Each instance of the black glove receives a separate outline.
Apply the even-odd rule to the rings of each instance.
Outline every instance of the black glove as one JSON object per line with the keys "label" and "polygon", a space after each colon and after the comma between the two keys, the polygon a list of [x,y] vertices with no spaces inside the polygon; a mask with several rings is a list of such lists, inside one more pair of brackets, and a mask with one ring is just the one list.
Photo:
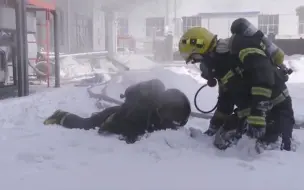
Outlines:
{"label": "black glove", "polygon": [[226,149],[232,145],[238,144],[237,143],[240,138],[241,140],[242,135],[235,129],[231,130],[227,130],[222,127],[216,132],[214,140],[214,143],[213,141],[214,146],[221,150],[225,150]]}
{"label": "black glove", "polygon": [[256,125],[248,124],[247,133],[248,136],[252,138],[257,138],[257,139],[261,138],[265,135],[266,131],[266,126]]}
{"label": "black glove", "polygon": [[266,131],[266,115],[268,111],[272,108],[272,105],[270,101],[260,101],[251,108],[251,115],[248,116],[247,119],[248,126],[247,133],[248,136],[254,138],[261,138],[265,135]]}
{"label": "black glove", "polygon": [[216,133],[220,128],[220,127],[224,125],[225,120],[222,118],[216,117],[218,116],[213,116],[211,120],[210,119],[209,128],[203,133],[209,136],[212,136],[216,134]]}
{"label": "black glove", "polygon": [[228,117],[223,126],[217,131],[215,135],[214,144],[218,149],[223,150],[224,150],[233,144],[235,145],[245,132],[244,132],[247,126],[246,124],[246,120],[244,118],[240,118],[236,115],[238,114],[232,114],[232,115]]}

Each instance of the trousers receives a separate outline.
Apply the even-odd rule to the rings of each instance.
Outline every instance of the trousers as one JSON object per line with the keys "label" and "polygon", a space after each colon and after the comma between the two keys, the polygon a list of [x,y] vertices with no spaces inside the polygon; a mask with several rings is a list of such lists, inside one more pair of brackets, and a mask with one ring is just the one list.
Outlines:
{"label": "trousers", "polygon": [[88,130],[93,129],[96,127],[100,127],[106,120],[109,116],[117,112],[120,108],[120,106],[113,106],[115,107],[111,107],[107,108],[100,112],[94,113],[90,116],[92,117],[84,118],[79,116],[75,114],[71,114],[71,113],[66,116],[62,124],[65,127],[71,129],[81,129]]}
{"label": "trousers", "polygon": [[286,99],[278,105],[274,106],[267,116],[267,126],[265,138],[265,141],[273,142],[277,140],[280,135],[282,138],[282,148],[286,150],[290,150],[293,128],[295,124],[294,113],[292,106],[292,101],[290,97],[286,97]]}

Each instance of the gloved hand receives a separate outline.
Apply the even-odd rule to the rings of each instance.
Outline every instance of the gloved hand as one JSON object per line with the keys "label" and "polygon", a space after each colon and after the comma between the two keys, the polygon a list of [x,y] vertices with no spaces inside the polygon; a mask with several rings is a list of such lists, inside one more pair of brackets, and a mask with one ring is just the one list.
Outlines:
{"label": "gloved hand", "polygon": [[226,149],[232,145],[236,144],[238,141],[242,136],[235,130],[237,129],[229,130],[225,130],[222,126],[216,133],[215,135],[214,142],[213,141],[214,146],[221,150],[225,150]]}
{"label": "gloved hand", "polygon": [[210,119],[209,128],[203,133],[209,136],[214,136],[216,133],[220,128],[221,127],[224,125],[224,119],[222,118],[218,118],[220,117],[213,116],[211,120]]}
{"label": "gloved hand", "polygon": [[248,129],[247,130],[247,134],[249,137],[256,138],[258,139],[263,137],[265,135],[266,131],[266,116],[268,111],[271,110],[273,105],[272,104],[270,101],[258,101],[251,109],[251,113],[247,118]]}
{"label": "gloved hand", "polygon": [[252,108],[251,112],[253,112],[247,118],[247,125],[248,123],[247,130],[247,135],[252,138],[257,138],[257,139],[261,138],[265,135],[266,131],[266,112],[260,110],[254,109]]}
{"label": "gloved hand", "polygon": [[255,125],[249,124],[248,123],[247,134],[248,136],[252,138],[257,138],[257,139],[261,138],[265,135],[266,131],[266,126]]}

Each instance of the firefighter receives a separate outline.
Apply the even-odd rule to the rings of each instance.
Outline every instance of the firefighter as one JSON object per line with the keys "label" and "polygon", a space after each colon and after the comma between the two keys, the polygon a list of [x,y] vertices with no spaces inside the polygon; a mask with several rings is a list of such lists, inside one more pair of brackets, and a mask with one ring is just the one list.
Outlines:
{"label": "firefighter", "polygon": [[120,106],[116,106],[104,109],[103,111],[92,114],[92,116],[88,118],[83,118],[71,113],[59,110],[58,110],[43,122],[45,125],[56,124],[71,129],[81,129],[88,130],[98,128],[98,133],[103,135],[108,134],[116,134],[120,135],[120,139],[124,140],[128,143],[134,143],[143,135],[147,132],[150,133],[157,130],[170,129],[177,129],[186,125],[190,116],[191,110],[190,102],[184,93],[177,89],[169,89],[165,90],[164,84],[160,80],[154,79],[136,84],[127,88],[125,93],[120,96],[125,99],[124,103]]}
{"label": "firefighter", "polygon": [[[224,135],[229,131],[222,127],[219,131],[220,126],[227,126],[228,120],[237,116],[239,120],[236,124],[245,126],[247,135],[260,141],[267,144],[276,141],[281,134],[282,136],[282,149],[290,151],[291,147],[292,130],[295,122],[293,113],[292,102],[287,89],[286,82],[291,71],[283,65],[284,53],[272,43],[267,40],[262,32],[254,28],[253,24],[242,18],[235,20],[231,27],[232,37],[225,39],[218,39],[216,35],[202,27],[194,27],[185,32],[181,38],[179,44],[179,52],[186,62],[200,63],[201,76],[206,79],[209,86],[215,86],[218,81],[220,89],[219,104],[214,116],[211,120],[209,129],[206,133],[212,135],[220,133],[217,137],[222,139],[214,142],[218,148],[225,145],[217,145],[218,142],[228,142],[231,135]],[[233,115],[233,106],[237,108]]]}

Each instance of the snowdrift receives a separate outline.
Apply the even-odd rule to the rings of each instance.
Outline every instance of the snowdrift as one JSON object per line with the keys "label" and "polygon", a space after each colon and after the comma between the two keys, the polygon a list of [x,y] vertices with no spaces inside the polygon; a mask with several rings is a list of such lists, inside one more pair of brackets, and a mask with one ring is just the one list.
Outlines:
{"label": "snowdrift", "polygon": [[117,54],[115,58],[118,61],[122,64],[124,65],[131,70],[145,70],[150,69],[158,65],[153,61],[143,56],[139,55],[136,55],[131,53],[129,54]]}
{"label": "snowdrift", "polygon": [[79,60],[75,59],[72,57],[66,57],[62,59],[60,64],[61,68],[60,74],[63,79],[74,78],[87,75],[91,75],[94,73],[105,73],[103,74],[117,72],[118,70],[112,63],[104,59],[97,63],[100,67],[100,69],[93,68],[90,62],[90,60],[82,59],[84,60]]}
{"label": "snowdrift", "polygon": [[[1,126],[0,131],[0,146],[2,153],[0,157],[1,177],[0,185],[2,189],[45,190],[88,189],[92,190],[105,189],[126,189],[143,190],[166,189],[174,190],[195,189],[209,189],[220,190],[224,188],[232,188],[238,190],[248,189],[253,190],[266,188],[277,189],[301,189],[301,175],[294,175],[303,171],[302,161],[304,150],[298,149],[297,153],[287,153],[279,151],[270,151],[260,155],[249,155],[245,138],[242,146],[223,152],[214,149],[211,144],[211,139],[194,140],[190,138],[186,130],[174,131],[162,131],[153,134],[132,145],[128,145],[112,137],[101,137],[97,135],[96,131],[70,130],[55,126],[46,127],[42,124],[42,120],[58,108],[73,112],[85,117],[96,110],[92,100],[88,98],[85,88],[71,87],[39,93],[26,98],[6,100],[1,105],[2,113],[0,117]],[[188,127],[199,127],[207,125],[207,121],[193,119],[189,122]],[[235,180],[236,176],[239,181],[236,186]],[[282,179],[287,178],[290,179],[289,183]],[[304,136],[301,131],[297,134]],[[269,178],[275,173],[275,177]]]}
{"label": "snowdrift", "polygon": [[[218,190],[227,189],[241,190],[274,189],[282,189],[302,190],[302,178],[304,149],[300,146],[296,152],[268,151],[260,155],[255,155],[248,152],[252,142],[246,138],[240,141],[239,145],[223,152],[213,148],[211,139],[199,139],[195,140],[189,137],[187,130],[173,131],[161,131],[153,134],[132,145],[128,145],[112,137],[100,137],[95,130],[88,131],[64,129],[58,126],[44,126],[41,122],[56,109],[62,109],[86,117],[97,110],[94,104],[96,100],[90,99],[84,87],[65,86],[59,89],[50,89],[44,92],[40,92],[28,97],[1,101],[0,130],[0,148],[2,152],[0,156],[0,189],[45,190],[83,190],[114,189],[153,190],[157,189],[180,190],[189,189],[193,190],[204,189]],[[164,69],[160,67],[154,67],[149,72],[137,70],[126,72],[112,80],[109,84],[108,93],[115,98],[128,86],[137,82],[157,77],[161,79],[168,88],[178,88],[182,90],[192,99],[196,90],[204,81],[197,81],[198,74],[190,67],[178,67]],[[216,101],[216,88],[207,88],[200,97],[202,109],[210,109]],[[293,96],[297,97],[294,101],[296,112],[304,105],[304,101],[297,86],[290,86]],[[205,129],[209,121],[198,119],[191,119],[186,127],[191,127]],[[303,130],[296,130],[295,136],[301,143],[304,139]]]}
{"label": "snowdrift", "polygon": [[286,57],[286,58],[284,62],[288,67],[293,69],[294,73],[290,76],[288,83],[304,83],[304,57],[300,55],[292,55],[294,56],[290,56]]}

